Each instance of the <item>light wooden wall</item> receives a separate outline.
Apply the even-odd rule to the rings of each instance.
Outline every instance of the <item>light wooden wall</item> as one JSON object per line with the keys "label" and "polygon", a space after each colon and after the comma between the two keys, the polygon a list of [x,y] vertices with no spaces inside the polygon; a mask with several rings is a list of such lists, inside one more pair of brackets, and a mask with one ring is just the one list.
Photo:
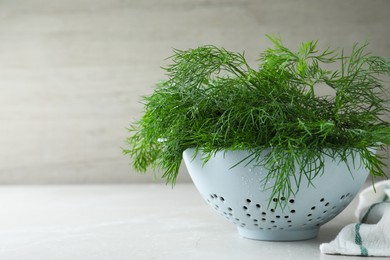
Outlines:
{"label": "light wooden wall", "polygon": [[[245,50],[250,63],[255,64],[258,53],[270,45],[264,34],[279,33],[292,48],[303,40],[320,39],[322,44],[348,48],[355,42],[368,40],[371,44],[369,48],[377,54],[390,57],[390,1],[382,0],[283,0],[107,0],[1,0],[0,5],[0,183],[6,184],[23,183],[90,183],[143,182],[152,181],[152,177],[136,175],[128,166],[129,161],[121,152],[127,133],[126,128],[129,122],[138,118],[142,110],[139,96],[150,94],[155,82],[164,78],[164,72],[159,68],[165,64],[164,58],[170,56],[172,48],[186,49],[204,44],[213,44],[237,51]],[[179,181],[189,180],[184,167]]]}

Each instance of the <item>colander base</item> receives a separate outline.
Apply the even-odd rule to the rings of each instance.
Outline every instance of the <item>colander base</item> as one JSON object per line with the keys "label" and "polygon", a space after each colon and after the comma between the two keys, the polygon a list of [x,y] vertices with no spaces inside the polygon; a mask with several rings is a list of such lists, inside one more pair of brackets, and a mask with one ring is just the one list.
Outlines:
{"label": "colander base", "polygon": [[246,229],[248,228],[237,227],[239,233],[242,237],[255,240],[276,241],[289,241],[306,240],[314,238],[318,235],[319,228],[310,229],[304,230],[298,230],[278,231],[256,230]]}

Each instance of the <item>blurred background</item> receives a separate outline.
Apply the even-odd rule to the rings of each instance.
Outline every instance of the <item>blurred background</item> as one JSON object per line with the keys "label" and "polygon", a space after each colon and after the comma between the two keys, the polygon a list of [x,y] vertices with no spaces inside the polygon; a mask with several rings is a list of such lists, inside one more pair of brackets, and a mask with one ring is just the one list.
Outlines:
{"label": "blurred background", "polygon": [[[121,154],[128,132],[129,123],[139,118],[142,111],[141,96],[151,94],[155,83],[165,77],[164,72],[160,67],[166,65],[166,58],[171,55],[173,48],[186,49],[208,44],[222,46],[229,50],[241,52],[245,50],[247,59],[254,67],[259,53],[271,45],[264,34],[280,34],[287,46],[294,48],[302,41],[319,39],[322,47],[330,46],[348,49],[356,42],[370,42],[368,50],[378,55],[390,57],[390,1],[384,0],[207,0],[29,0],[0,0],[0,184],[40,184],[131,183],[155,181],[152,174],[139,175],[129,167],[130,159]],[[186,171],[183,166],[178,181],[190,181]]]}

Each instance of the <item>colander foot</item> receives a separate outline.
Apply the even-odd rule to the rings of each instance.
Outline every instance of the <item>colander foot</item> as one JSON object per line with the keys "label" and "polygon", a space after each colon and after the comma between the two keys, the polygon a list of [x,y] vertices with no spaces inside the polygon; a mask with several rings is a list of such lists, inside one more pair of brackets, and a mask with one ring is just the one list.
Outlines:
{"label": "colander foot", "polygon": [[241,236],[245,238],[256,240],[273,241],[288,241],[305,240],[315,238],[318,234],[320,228],[301,230],[286,230],[282,231],[276,230],[271,231],[265,230],[256,230],[238,227],[238,231]]}

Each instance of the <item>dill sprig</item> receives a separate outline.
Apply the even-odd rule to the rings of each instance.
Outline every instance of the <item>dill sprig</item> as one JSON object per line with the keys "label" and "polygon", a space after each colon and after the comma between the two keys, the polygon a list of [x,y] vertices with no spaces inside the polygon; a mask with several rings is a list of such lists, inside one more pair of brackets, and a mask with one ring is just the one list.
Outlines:
{"label": "dill sprig", "polygon": [[[279,196],[289,197],[295,194],[299,189],[302,179],[306,179],[311,183],[313,179],[322,174],[324,169],[324,156],[328,155],[342,163],[348,164],[347,158],[351,153],[360,155],[363,167],[367,168],[373,177],[385,176],[383,159],[374,153],[374,149],[385,149],[390,143],[390,125],[382,119],[388,111],[388,99],[383,77],[390,75],[390,62],[384,58],[371,55],[365,52],[366,45],[355,44],[350,54],[339,53],[329,48],[323,51],[318,50],[316,41],[303,42],[295,52],[284,46],[280,38],[275,36],[267,36],[275,44],[260,55],[258,69],[254,69],[249,66],[243,54],[232,52],[210,45],[184,51],[174,49],[174,54],[170,58],[173,63],[165,68],[168,79],[158,84],[153,94],[144,98],[144,115],[129,128],[132,134],[127,141],[130,147],[123,152],[133,158],[133,166],[137,171],[144,172],[149,168],[158,168],[164,170],[163,177],[169,183],[175,184],[184,149],[196,147],[202,154],[205,164],[218,151],[241,150],[250,150],[252,155],[240,163],[253,161],[269,170],[264,183],[270,179],[275,179],[275,183],[272,187],[272,197]],[[318,89],[325,86],[334,90],[334,95],[322,96],[317,94]],[[338,65],[339,69],[331,70],[322,68],[324,64]],[[294,183],[289,182],[292,175]],[[263,157],[265,150],[267,155]]]}

